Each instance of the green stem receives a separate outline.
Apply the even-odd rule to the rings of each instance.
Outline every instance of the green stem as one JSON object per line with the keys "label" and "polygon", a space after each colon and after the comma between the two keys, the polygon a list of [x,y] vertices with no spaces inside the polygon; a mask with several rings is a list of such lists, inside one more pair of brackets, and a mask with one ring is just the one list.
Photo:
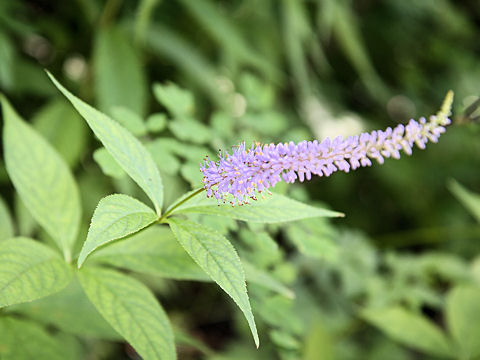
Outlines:
{"label": "green stem", "polygon": [[188,201],[205,190],[204,188],[201,188],[199,189],[180,201],[168,209],[167,210],[160,218],[158,221],[159,223],[164,222],[164,221],[174,210]]}

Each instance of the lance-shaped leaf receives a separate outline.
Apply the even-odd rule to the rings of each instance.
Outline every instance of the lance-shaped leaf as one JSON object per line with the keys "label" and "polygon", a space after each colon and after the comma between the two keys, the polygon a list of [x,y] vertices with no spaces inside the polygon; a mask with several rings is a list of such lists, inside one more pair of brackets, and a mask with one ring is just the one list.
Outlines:
{"label": "lance-shaped leaf", "polygon": [[457,198],[470,212],[475,218],[480,223],[480,195],[471,191],[467,189],[455,180],[449,180],[448,186],[450,190]]}
{"label": "lance-shaped leaf", "polygon": [[87,237],[79,256],[78,263],[78,267],[81,267],[87,256],[97,248],[109,242],[129,235],[141,229],[154,222],[157,218],[155,212],[143,203],[129,196],[121,194],[114,194],[101,199],[93,215]]}
{"label": "lance-shaped leaf", "polygon": [[19,303],[30,301],[44,297],[62,290],[69,282],[71,278],[71,272],[69,267],[61,257],[54,251],[41,243],[28,238],[22,238],[18,237],[0,242],[0,307],[7,306]]}
{"label": "lance-shaped leaf", "polygon": [[93,56],[94,88],[98,101],[98,105],[100,110],[109,114],[114,106],[122,106],[130,110],[139,115],[143,115],[147,102],[147,89],[145,75],[145,68],[141,62],[139,57],[139,53],[132,45],[129,40],[129,34],[116,26],[103,26],[98,29],[94,43]]}
{"label": "lance-shaped leaf", "polygon": [[293,221],[303,219],[317,217],[340,217],[344,215],[338,212],[311,206],[305,204],[281,195],[275,194],[270,195],[263,199],[253,201],[249,204],[241,206],[232,206],[228,204],[223,204],[219,205],[216,199],[210,198],[206,198],[204,193],[203,195],[198,195],[176,208],[172,213],[197,213],[214,215],[230,217],[239,220],[264,223],[272,223]]}
{"label": "lance-shaped leaf", "polygon": [[380,329],[393,339],[403,344],[426,352],[435,355],[445,357],[449,357],[453,355],[452,346],[450,341],[441,330],[433,323],[423,316],[408,311],[400,307],[392,307],[383,309],[371,309],[364,311],[362,315],[366,320]]}
{"label": "lance-shaped leaf", "polygon": [[30,126],[22,120],[3,96],[1,100],[5,125],[3,133],[4,150],[7,172],[23,202],[33,216],[55,241],[64,252],[65,257],[69,262],[72,247],[77,236],[81,212],[80,200],[77,186],[69,169],[64,160],[58,155],[57,151]]}
{"label": "lance-shaped leaf", "polygon": [[96,267],[85,267],[79,273],[79,279],[88,297],[102,315],[118,333],[122,335],[135,349],[142,358],[149,359],[168,360],[176,358],[173,333],[168,319],[162,308],[149,289],[143,284],[132,278],[114,271]]}
{"label": "lance-shaped leaf", "polygon": [[234,248],[228,240],[221,234],[200,224],[187,220],[175,218],[170,218],[168,222],[177,239],[187,252],[204,271],[234,300],[244,314],[249,325],[257,347],[259,346],[259,340],[257,331],[246,288],[245,277],[241,262]]}
{"label": "lance-shaped leaf", "polygon": [[6,313],[11,313],[20,314],[25,317],[34,320],[39,323],[52,326],[66,333],[77,335],[83,337],[119,341],[122,337],[110,326],[93,305],[86,295],[77,278],[73,277],[72,281],[63,289],[59,292],[35,301],[11,306],[4,309]]}
{"label": "lance-shaped leaf", "polygon": [[123,169],[145,192],[154,204],[157,214],[160,214],[163,198],[163,184],[158,170],[150,154],[140,142],[127,130],[114,120],[84,102],[72,94],[65,88],[50,74],[48,74],[55,85],[68,99],[87,122],[90,127],[108,151]]}
{"label": "lance-shaped leaf", "polygon": [[127,238],[112,244],[97,251],[91,256],[91,260],[141,273],[168,278],[183,280],[192,280],[209,281],[210,279],[206,273],[196,264],[174,237],[172,232],[166,225],[160,226],[150,227]]}
{"label": "lance-shaped leaf", "polygon": [[458,358],[465,359],[469,358],[476,359],[480,354],[480,290],[477,286],[461,285],[456,287],[448,294],[446,302],[446,316],[449,330],[459,347],[459,351]]}

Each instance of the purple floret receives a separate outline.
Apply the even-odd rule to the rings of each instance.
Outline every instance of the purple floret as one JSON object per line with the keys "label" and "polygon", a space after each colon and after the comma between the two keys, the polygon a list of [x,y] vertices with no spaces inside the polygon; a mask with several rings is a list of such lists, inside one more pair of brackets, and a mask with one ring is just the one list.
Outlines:
{"label": "purple floret", "polygon": [[346,138],[338,137],[332,140],[326,138],[321,142],[315,141],[303,141],[297,144],[292,142],[286,143],[264,145],[256,144],[247,149],[243,143],[234,148],[232,154],[220,151],[219,160],[215,162],[207,159],[201,167],[204,176],[203,181],[208,197],[214,197],[220,201],[225,202],[229,193],[232,205],[249,203],[249,199],[257,200],[256,194],[262,195],[278,182],[283,180],[288,183],[298,181],[310,180],[312,175],[323,176],[328,176],[337,171],[349,172],[358,168],[372,165],[372,158],[382,165],[385,158],[400,158],[400,150],[410,156],[414,145],[423,150],[428,141],[437,142],[440,135],[445,132],[445,126],[450,125],[450,118],[431,116],[429,121],[422,117],[419,121],[412,120],[405,126],[400,124],[394,128],[389,128]]}

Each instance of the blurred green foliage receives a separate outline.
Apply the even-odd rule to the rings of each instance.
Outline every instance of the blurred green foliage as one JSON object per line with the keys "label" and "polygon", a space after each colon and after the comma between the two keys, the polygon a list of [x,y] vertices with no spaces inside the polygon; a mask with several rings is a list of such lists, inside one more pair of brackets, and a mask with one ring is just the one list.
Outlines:
{"label": "blurred green foliage", "polygon": [[[175,246],[163,244],[168,238],[131,237],[99,252],[91,260],[130,270],[159,296],[174,326],[179,359],[396,359],[480,359],[480,158],[479,125],[470,121],[480,115],[471,105],[479,97],[480,65],[480,6],[477,1],[349,0],[183,0],[167,1],[77,0],[68,2],[41,0],[0,0],[0,89],[65,160],[77,178],[83,210],[77,249],[84,242],[92,213],[100,198],[115,191],[146,198],[91,133],[73,108],[61,98],[43,71],[45,67],[77,94],[111,116],[145,144],[160,172],[164,183],[166,204],[202,183],[198,165],[207,155],[214,160],[218,149],[229,149],[240,141],[280,142],[353,134],[367,129],[382,128],[435,112],[448,88],[455,90],[454,123],[437,145],[382,165],[290,186],[280,185],[275,190],[305,202],[326,204],[346,214],[346,218],[330,222],[324,219],[304,220],[282,226],[251,224],[213,216],[198,215],[198,221],[230,237],[245,264],[249,293],[262,344],[256,351],[242,316],[211,283],[204,282],[191,260],[182,257]],[[74,283],[56,295],[1,311],[14,316],[0,317],[0,350],[27,342],[37,358],[102,359],[137,359],[132,348],[120,340]],[[0,242],[14,235],[36,235],[48,243],[53,241],[35,222],[13,189],[0,159]],[[182,265],[181,273],[163,271],[164,251]],[[144,251],[131,256],[133,240],[145,245]],[[11,359],[30,358],[21,348]],[[191,271],[191,281],[172,281]]]}

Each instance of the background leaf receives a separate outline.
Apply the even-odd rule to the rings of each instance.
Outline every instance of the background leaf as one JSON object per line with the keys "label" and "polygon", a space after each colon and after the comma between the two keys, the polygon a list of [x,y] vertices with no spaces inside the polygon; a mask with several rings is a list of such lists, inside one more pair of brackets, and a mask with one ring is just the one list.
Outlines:
{"label": "background leaf", "polygon": [[271,290],[280,294],[288,298],[295,298],[295,293],[269,274],[269,273],[260,269],[242,259],[242,264],[245,270],[245,274],[247,282],[250,282]]}
{"label": "background leaf", "polygon": [[480,195],[476,193],[470,191],[461,185],[461,184],[454,180],[451,180],[448,185],[450,190],[455,196],[470,212],[475,218],[480,223]]}
{"label": "background leaf", "polygon": [[139,59],[138,54],[135,50],[124,32],[118,27],[113,26],[101,28],[95,41],[94,56],[95,88],[100,110],[109,114],[114,106],[124,106],[139,115],[143,115],[145,111],[146,101],[146,84],[144,68]]}
{"label": "background leaf", "polygon": [[12,237],[13,237],[14,233],[13,224],[11,216],[6,204],[2,198],[0,196],[0,241],[8,239]]}
{"label": "background leaf", "polygon": [[45,229],[63,251],[66,259],[70,261],[71,251],[77,235],[81,213],[79,194],[77,186],[69,169],[64,161],[51,146],[17,115],[6,99],[1,98],[2,106],[5,123],[3,133],[4,149],[7,171],[17,191],[31,214]]}
{"label": "background leaf", "polygon": [[332,226],[324,219],[307,219],[287,225],[286,231],[288,238],[298,249],[302,253],[307,256],[322,259],[335,259],[338,255],[338,248],[334,241],[336,234]]}
{"label": "background leaf", "polygon": [[123,106],[115,106],[111,108],[110,112],[112,115],[112,117],[134,135],[138,137],[146,135],[147,129],[143,119],[138,115],[130,109]]}
{"label": "background leaf", "polygon": [[52,326],[67,333],[90,338],[114,340],[118,340],[122,338],[105,320],[100,314],[87,297],[75,276],[68,286],[59,292],[31,302],[10,306],[4,310],[9,313],[20,314],[43,324]]}
{"label": "background leaf", "polygon": [[399,307],[392,307],[381,309],[373,309],[363,312],[363,317],[369,322],[377,327],[395,340],[400,342],[405,345],[418,349],[433,355],[449,357],[453,355],[452,347],[450,341],[441,330],[426,318],[410,312]]}
{"label": "background leaf", "polygon": [[72,94],[61,85],[53,76],[49,74],[51,79],[57,87],[69,100],[86,121],[105,147],[119,164],[145,192],[154,203],[157,214],[160,214],[160,210],[163,202],[163,186],[160,175],[156,166],[149,153],[139,141],[129,132],[116,122],[84,102]]}
{"label": "background leaf", "polygon": [[174,237],[172,231],[166,226],[156,225],[130,236],[107,247],[100,249],[93,254],[91,260],[126,269],[142,273],[168,278],[183,280],[210,280],[206,273],[196,264]]}
{"label": "background leaf", "polygon": [[176,358],[172,330],[168,319],[162,308],[148,288],[136,280],[112,270],[103,269],[98,267],[85,267],[79,273],[79,278],[83,288],[89,298],[98,310],[114,329],[128,341],[143,358],[148,359],[168,360]]}
{"label": "background leaf", "polygon": [[49,141],[67,163],[70,167],[74,167],[78,162],[83,154],[87,145],[87,127],[83,120],[75,110],[65,102],[57,99],[46,104],[32,119],[32,123],[34,127],[43,137]]}
{"label": "background leaf", "polygon": [[175,218],[170,218],[168,222],[177,239],[187,252],[197,263],[223,290],[229,294],[245,315],[249,325],[257,347],[259,346],[259,341],[256,327],[247,293],[245,282],[245,277],[240,260],[235,250],[228,240],[221,234],[192,221]]}
{"label": "background leaf", "polygon": [[118,163],[112,156],[105,147],[101,147],[96,149],[93,154],[93,158],[99,166],[104,174],[115,178],[120,179],[126,177],[127,175],[120,165]]}
{"label": "background leaf", "polygon": [[460,351],[460,358],[474,358],[480,356],[480,344],[478,340],[480,337],[480,288],[466,285],[460,285],[451,290],[447,297],[447,301],[446,312],[449,331],[458,344]]}
{"label": "background leaf", "polygon": [[307,218],[318,217],[336,217],[343,216],[343,214],[333,211],[310,206],[284,196],[276,194],[267,196],[264,200],[260,199],[243,206],[233,206],[226,204],[218,205],[217,200],[212,198],[208,199],[203,192],[176,209],[173,213],[197,213],[230,217],[239,220],[264,223],[272,223],[293,221]]}
{"label": "background leaf", "polygon": [[157,83],[153,85],[153,93],[157,100],[175,117],[180,117],[189,116],[193,114],[194,108],[194,102],[193,95],[188,91],[181,88],[177,85],[172,83],[163,84]]}
{"label": "background leaf", "polygon": [[0,243],[0,307],[30,301],[41,298],[59,291],[65,287],[69,282],[71,278],[71,272],[69,267],[59,255],[51,249],[44,245],[31,239],[25,238],[13,238]]}
{"label": "background leaf", "polygon": [[143,228],[152,223],[157,219],[157,215],[147,206],[141,202],[129,196],[121,194],[114,194],[101,199],[93,215],[88,233],[87,238],[83,246],[78,259],[78,267],[81,266],[89,254],[93,252],[96,248],[116,239],[129,235]]}
{"label": "background leaf", "polygon": [[0,335],[0,358],[3,360],[28,360],[32,359],[45,360],[64,360],[66,354],[65,343],[59,341],[49,334],[42,328],[33,322],[7,317],[0,317]]}

